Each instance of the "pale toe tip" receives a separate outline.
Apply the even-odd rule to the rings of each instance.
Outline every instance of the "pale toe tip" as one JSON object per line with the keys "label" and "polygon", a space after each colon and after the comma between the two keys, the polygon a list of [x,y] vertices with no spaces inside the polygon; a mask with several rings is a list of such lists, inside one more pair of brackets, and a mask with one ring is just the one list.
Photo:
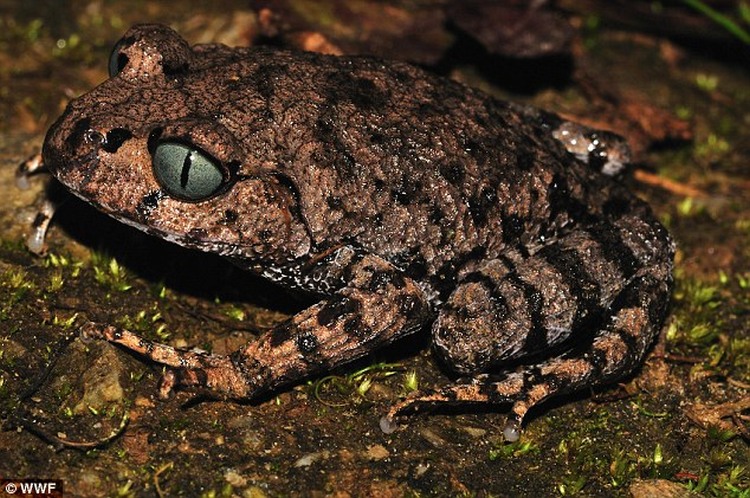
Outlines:
{"label": "pale toe tip", "polygon": [[519,440],[521,432],[519,426],[515,423],[509,422],[503,430],[503,434],[505,441],[511,442],[515,442]]}
{"label": "pale toe tip", "polygon": [[159,391],[159,399],[164,400],[168,400],[174,397],[174,388],[177,381],[175,372],[172,370],[166,370],[163,374],[160,382]]}
{"label": "pale toe tip", "polygon": [[380,428],[383,433],[387,434],[391,434],[396,431],[398,427],[398,423],[396,422],[395,418],[388,415],[384,415],[386,416],[381,417],[379,423]]}

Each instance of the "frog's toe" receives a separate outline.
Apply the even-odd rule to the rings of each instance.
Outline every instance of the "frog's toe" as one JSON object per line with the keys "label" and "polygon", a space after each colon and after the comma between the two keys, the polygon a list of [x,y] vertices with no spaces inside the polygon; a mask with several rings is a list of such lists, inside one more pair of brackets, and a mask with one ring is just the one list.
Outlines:
{"label": "frog's toe", "polygon": [[521,426],[523,417],[518,415],[514,412],[509,415],[503,430],[503,436],[505,441],[512,442],[516,442],[520,437],[522,430]]}
{"label": "frog's toe", "polygon": [[167,400],[172,399],[175,395],[175,388],[177,381],[176,374],[174,370],[166,370],[163,374],[160,381],[158,395],[159,399],[163,400]]}
{"label": "frog's toe", "polygon": [[[516,402],[523,393],[523,379],[517,374],[504,375],[499,378],[486,375],[479,375],[463,383],[449,385],[437,390],[416,391],[392,406],[384,418],[394,421],[403,416],[427,409],[443,406],[449,406],[485,404],[501,405]],[[521,413],[518,424],[520,428],[520,422],[523,417]]]}
{"label": "frog's toe", "polygon": [[399,425],[395,417],[390,416],[390,413],[380,418],[379,422],[379,426],[381,430],[384,434],[391,434],[397,430]]}

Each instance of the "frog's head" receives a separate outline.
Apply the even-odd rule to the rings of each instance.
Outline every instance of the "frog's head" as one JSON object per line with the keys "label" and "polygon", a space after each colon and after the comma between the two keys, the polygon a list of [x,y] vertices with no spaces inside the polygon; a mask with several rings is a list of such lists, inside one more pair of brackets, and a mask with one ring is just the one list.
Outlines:
{"label": "frog's head", "polygon": [[258,166],[232,133],[211,114],[210,105],[222,84],[198,86],[203,51],[195,51],[174,31],[160,25],[142,25],[131,28],[115,46],[109,64],[110,78],[98,87],[71,102],[64,113],[49,130],[43,148],[44,161],[49,170],[75,194],[108,214],[140,229],[183,245],[238,258],[293,258],[309,250],[309,239],[299,216],[295,188],[289,181]]}

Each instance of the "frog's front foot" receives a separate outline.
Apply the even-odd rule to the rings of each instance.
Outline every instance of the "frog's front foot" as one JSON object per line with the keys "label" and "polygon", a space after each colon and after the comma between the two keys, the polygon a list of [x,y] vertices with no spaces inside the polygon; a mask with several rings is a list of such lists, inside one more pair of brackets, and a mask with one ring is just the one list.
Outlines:
{"label": "frog's front foot", "polygon": [[162,399],[170,398],[175,389],[184,389],[217,398],[248,399],[259,391],[253,388],[251,375],[236,363],[232,356],[213,355],[204,351],[190,350],[182,350],[147,340],[125,329],[110,325],[105,325],[89,322],[80,329],[82,336],[89,339],[101,339],[121,346],[171,368],[165,372],[160,384],[159,394]]}
{"label": "frog's front foot", "polygon": [[[50,222],[57,208],[57,204],[47,197],[46,193],[40,196],[36,203],[37,207],[37,211],[31,224],[31,232],[26,239],[26,245],[29,250],[36,255],[41,256],[45,254],[47,249],[45,241]],[[46,170],[41,154],[37,153],[21,163],[16,170],[16,184],[19,189],[26,190],[30,188],[30,183],[29,178],[35,174]]]}
{"label": "frog's front foot", "polygon": [[191,369],[168,369],[164,371],[160,380],[158,393],[159,399],[166,400],[173,398],[177,390],[185,390],[198,395],[205,395],[211,398],[221,398],[244,399],[251,397],[252,393],[247,389],[247,384],[242,376],[238,374],[237,370],[225,356],[210,355],[212,365]]}
{"label": "frog's front foot", "polygon": [[15,176],[17,187],[22,190],[26,190],[30,188],[29,177],[34,174],[45,169],[41,153],[36,153],[20,164],[16,170]]}

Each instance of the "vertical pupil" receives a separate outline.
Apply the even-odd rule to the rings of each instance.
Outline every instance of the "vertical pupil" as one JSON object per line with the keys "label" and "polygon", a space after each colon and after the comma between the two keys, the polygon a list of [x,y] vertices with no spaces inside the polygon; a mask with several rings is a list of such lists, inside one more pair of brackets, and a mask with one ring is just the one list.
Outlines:
{"label": "vertical pupil", "polygon": [[197,201],[205,199],[215,194],[224,183],[225,178],[220,165],[216,159],[205,154],[193,146],[178,142],[164,141],[155,145],[152,158],[155,177],[167,194],[176,198],[189,201]]}
{"label": "vertical pupil", "polygon": [[185,156],[182,167],[180,179],[180,184],[183,189],[185,189],[188,183],[189,179],[190,170],[192,163],[192,159],[193,151],[189,151]]}

